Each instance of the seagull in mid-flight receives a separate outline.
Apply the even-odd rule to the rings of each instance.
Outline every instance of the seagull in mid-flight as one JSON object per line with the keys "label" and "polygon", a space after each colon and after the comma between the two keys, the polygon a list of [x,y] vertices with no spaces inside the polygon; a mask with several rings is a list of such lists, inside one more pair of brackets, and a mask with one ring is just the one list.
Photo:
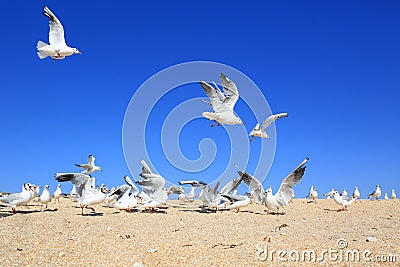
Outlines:
{"label": "seagull in mid-flight", "polygon": [[96,171],[103,171],[101,167],[95,165],[95,157],[93,155],[89,155],[88,158],[88,163],[82,164],[76,164],[74,165],[83,169],[83,172],[81,173],[85,173],[91,176],[91,172],[92,173]]}
{"label": "seagull in mid-flight", "polygon": [[63,59],[68,56],[75,54],[81,54],[77,48],[73,48],[68,46],[65,41],[64,34],[64,30],[62,25],[58,18],[54,14],[46,5],[45,5],[43,14],[50,19],[49,27],[50,25],[49,38],[49,44],[39,40],[37,44],[38,56],[41,60],[49,56],[53,58],[56,62],[57,59]]}
{"label": "seagull in mid-flight", "polygon": [[209,84],[203,81],[200,81],[200,84],[207,95],[210,99],[210,103],[214,111],[215,112],[203,112],[202,115],[206,118],[210,120],[214,120],[214,122],[211,126],[213,127],[217,121],[217,126],[227,124],[235,125],[236,124],[244,124],[241,119],[234,114],[233,109],[236,103],[239,98],[239,93],[237,87],[233,81],[232,81],[222,73],[219,74],[221,79],[223,90],[223,94],[215,83],[214,84],[216,88],[213,87]]}
{"label": "seagull in mid-flight", "polygon": [[267,118],[260,127],[260,125],[258,122],[256,125],[252,130],[249,135],[251,137],[250,141],[252,141],[257,137],[265,138],[270,139],[270,138],[265,129],[271,125],[272,123],[281,118],[288,117],[288,113],[281,113],[273,115],[272,115]]}

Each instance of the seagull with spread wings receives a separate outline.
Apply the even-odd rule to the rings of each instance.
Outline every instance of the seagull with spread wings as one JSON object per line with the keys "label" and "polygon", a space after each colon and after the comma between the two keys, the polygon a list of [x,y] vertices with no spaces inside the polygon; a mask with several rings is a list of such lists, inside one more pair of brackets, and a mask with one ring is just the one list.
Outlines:
{"label": "seagull with spread wings", "polygon": [[303,162],[288,175],[282,182],[278,191],[274,196],[271,189],[264,190],[260,181],[254,177],[245,172],[239,172],[242,178],[246,185],[250,187],[251,191],[250,193],[254,196],[255,201],[259,204],[263,204],[266,205],[268,214],[270,210],[275,210],[278,215],[279,208],[284,206],[288,204],[293,194],[294,194],[293,187],[299,183],[303,176],[306,168],[305,164],[308,162],[309,158],[306,158]]}
{"label": "seagull with spread wings", "polygon": [[49,56],[53,58],[55,62],[58,59],[63,59],[68,56],[75,54],[81,54],[77,48],[72,48],[67,45],[65,41],[64,34],[64,30],[62,25],[58,18],[54,14],[46,5],[43,13],[46,17],[48,17],[50,21],[49,25],[50,29],[49,34],[49,44],[44,43],[44,42],[39,40],[37,44],[37,50],[38,50],[37,54],[40,59],[43,59]]}
{"label": "seagull with spread wings", "polygon": [[95,158],[93,155],[89,155],[88,158],[88,163],[80,164],[76,164],[74,165],[83,169],[83,171],[82,173],[88,174],[90,177],[92,173],[96,171],[103,171],[101,167],[95,165]]}
{"label": "seagull with spread wings", "polygon": [[234,114],[233,110],[236,103],[239,98],[239,93],[237,87],[233,81],[232,81],[222,73],[219,74],[221,79],[223,90],[223,94],[214,82],[215,88],[206,82],[200,81],[201,86],[207,95],[210,99],[210,103],[214,111],[215,112],[203,112],[202,115],[210,120],[214,120],[214,122],[211,126],[213,127],[216,121],[218,123],[217,126],[227,124],[235,125],[236,124],[244,124],[241,119]]}
{"label": "seagull with spread wings", "polygon": [[88,206],[91,205],[99,204],[105,201],[106,197],[106,193],[108,192],[107,188],[103,185],[99,189],[93,188],[93,180],[95,179],[88,175],[81,173],[56,173],[54,176],[58,182],[64,182],[69,181],[76,186],[77,190],[78,198],[78,203],[82,210],[82,215],[84,215],[83,208],[90,209],[95,212],[94,208]]}
{"label": "seagull with spread wings", "polygon": [[142,165],[142,173],[139,175],[144,179],[140,181],[136,181],[137,184],[141,186],[143,191],[148,197],[142,200],[142,207],[151,211],[154,211],[156,207],[166,204],[168,197],[168,189],[164,188],[166,183],[165,180],[161,175],[153,173],[150,168],[144,160],[139,161]]}
{"label": "seagull with spread wings", "polygon": [[115,201],[111,206],[112,207],[121,210],[126,210],[130,213],[131,209],[137,205],[137,201],[136,197],[139,193],[138,189],[130,178],[129,176],[124,176],[124,181],[125,180],[126,184],[120,186],[110,194],[109,195],[108,197],[117,196],[116,200]]}
{"label": "seagull with spread wings", "polygon": [[252,130],[249,135],[251,137],[250,141],[252,141],[257,137],[270,139],[270,138],[266,131],[266,128],[270,126],[272,123],[281,118],[288,117],[288,113],[281,113],[273,115],[272,115],[267,118],[260,127],[260,125],[258,122],[256,125]]}

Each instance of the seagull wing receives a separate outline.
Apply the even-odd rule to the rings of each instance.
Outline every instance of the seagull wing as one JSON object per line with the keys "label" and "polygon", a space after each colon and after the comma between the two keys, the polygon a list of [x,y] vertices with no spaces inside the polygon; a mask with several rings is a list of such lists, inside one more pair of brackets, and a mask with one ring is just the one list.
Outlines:
{"label": "seagull wing", "polygon": [[142,178],[143,176],[141,175],[146,174],[151,174],[152,172],[149,166],[148,165],[144,160],[140,160],[140,162],[142,165],[142,172],[140,175]]}
{"label": "seagull wing", "polygon": [[266,128],[271,125],[271,123],[281,118],[288,117],[288,113],[280,113],[278,114],[272,115],[270,116],[265,120],[264,121],[261,128],[264,130]]}
{"label": "seagull wing", "polygon": [[251,190],[251,193],[254,197],[257,203],[261,205],[264,204],[265,198],[265,191],[260,181],[254,177],[249,174],[245,172],[240,171],[238,172],[242,179],[245,183]]}
{"label": "seagull wing", "polygon": [[293,193],[293,187],[299,183],[303,176],[306,168],[305,164],[308,162],[309,158],[306,158],[300,165],[283,180],[279,189],[275,196],[279,204],[283,206],[287,204],[291,198]]}
{"label": "seagull wing", "polygon": [[49,18],[50,19],[49,28],[50,26],[49,37],[49,41],[50,45],[60,46],[64,46],[66,45],[64,37],[64,30],[62,25],[58,18],[50,10],[47,6],[46,7],[45,5],[43,14]]}
{"label": "seagull wing", "polygon": [[125,193],[131,189],[131,187],[129,185],[125,184],[120,186],[117,189],[109,195],[110,198],[112,196],[115,195],[117,196],[117,200],[121,198]]}
{"label": "seagull wing", "polygon": [[222,103],[224,102],[219,99],[221,97],[222,93],[218,88],[216,89],[214,88],[209,84],[203,81],[200,81],[200,84],[204,91],[206,93],[210,100],[210,103],[212,107],[215,112],[222,112],[224,107],[224,106]]}
{"label": "seagull wing", "polygon": [[225,195],[230,193],[238,188],[242,180],[242,177],[238,177],[240,178],[236,178],[227,183],[221,190],[220,193],[221,195]]}
{"label": "seagull wing", "polygon": [[124,179],[127,184],[131,187],[130,192],[130,194],[134,194],[132,195],[136,196],[140,193],[139,190],[130,178],[129,176],[124,176]]}
{"label": "seagull wing", "polygon": [[93,167],[94,165],[95,167],[95,157],[92,155],[91,154],[88,158],[88,165]]}
{"label": "seagull wing", "polygon": [[80,196],[82,195],[84,189],[87,189],[88,181],[92,178],[88,175],[87,175],[80,173],[56,173],[54,176],[56,181],[60,182],[64,182],[69,181],[76,186],[79,197]]}
{"label": "seagull wing", "polygon": [[239,97],[239,95],[237,87],[233,81],[232,81],[222,73],[220,73],[220,76],[222,85],[226,99],[225,97],[223,104],[224,102],[225,106],[231,110],[233,110],[234,106],[236,103]]}
{"label": "seagull wing", "polygon": [[136,183],[140,185],[145,193],[149,195],[153,194],[157,191],[159,191],[163,189],[165,185],[165,181],[164,178],[157,174],[152,174],[154,173],[148,174],[144,174],[142,173],[141,175],[144,179],[141,181],[137,181]]}

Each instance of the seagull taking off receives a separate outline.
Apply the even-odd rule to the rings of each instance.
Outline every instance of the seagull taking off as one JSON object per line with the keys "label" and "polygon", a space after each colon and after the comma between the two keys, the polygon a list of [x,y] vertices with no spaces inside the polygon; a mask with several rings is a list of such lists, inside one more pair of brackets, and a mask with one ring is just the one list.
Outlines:
{"label": "seagull taking off", "polygon": [[126,210],[130,213],[131,209],[137,205],[137,201],[136,197],[139,193],[139,192],[138,188],[137,188],[129,177],[130,176],[124,176],[124,181],[125,180],[126,184],[120,186],[109,195],[108,197],[115,196],[113,195],[117,196],[117,198],[115,202],[110,206],[121,210]]}
{"label": "seagull taking off", "polygon": [[67,56],[74,54],[82,54],[76,48],[72,48],[67,45],[65,41],[64,34],[64,30],[62,25],[58,18],[53,14],[47,6],[45,6],[43,14],[50,19],[49,44],[47,44],[42,41],[38,41],[37,46],[37,53],[39,58],[43,59],[49,56],[53,58],[55,62],[58,59],[63,59]]}
{"label": "seagull taking off", "polygon": [[284,206],[288,204],[293,194],[294,194],[293,187],[298,184],[301,180],[304,174],[306,166],[304,165],[308,162],[309,158],[307,158],[283,180],[277,193],[274,196],[271,189],[267,189],[265,192],[260,181],[254,177],[245,172],[239,171],[240,176],[241,174],[242,179],[251,190],[250,194],[254,196],[255,201],[259,204],[265,204],[269,214],[269,210],[275,210],[278,215],[279,208]]}
{"label": "seagull taking off", "polygon": [[168,193],[165,187],[165,179],[161,175],[153,173],[145,161],[141,159],[140,163],[142,164],[142,173],[139,175],[144,179],[140,181],[136,181],[137,184],[141,186],[143,191],[149,198],[142,200],[142,207],[150,211],[154,211],[156,207],[166,204],[168,197]]}
{"label": "seagull taking off", "polygon": [[223,89],[223,93],[219,90],[218,86],[214,83],[216,89],[209,84],[203,81],[200,81],[200,84],[207,95],[210,99],[210,103],[214,111],[215,112],[203,112],[202,115],[210,120],[214,120],[214,122],[211,126],[213,127],[217,121],[217,126],[227,124],[235,125],[236,124],[244,124],[239,117],[234,114],[233,109],[236,103],[239,98],[239,93],[237,88],[234,82],[232,81],[222,73],[220,73],[221,80]]}
{"label": "seagull taking off", "polygon": [[249,135],[251,137],[250,141],[252,141],[256,138],[258,137],[270,139],[270,138],[265,129],[271,125],[272,123],[281,118],[288,117],[288,113],[281,113],[273,115],[272,115],[267,118],[260,127],[260,125],[258,122],[256,125],[252,130]]}
{"label": "seagull taking off", "polygon": [[83,172],[81,173],[87,173],[90,177],[92,173],[96,171],[103,171],[101,167],[95,165],[95,158],[93,155],[89,155],[88,158],[88,163],[82,164],[76,164],[74,165],[83,169]]}
{"label": "seagull taking off", "polygon": [[93,182],[94,178],[93,178],[88,175],[81,173],[58,173],[53,176],[58,182],[62,182],[71,181],[72,184],[76,186],[77,190],[78,198],[78,203],[82,210],[82,215],[84,215],[83,208],[90,209],[95,212],[94,208],[88,206],[93,205],[101,203],[105,201],[106,195],[107,190],[103,184],[99,190],[93,187]]}
{"label": "seagull taking off", "polygon": [[376,185],[376,189],[370,194],[369,193],[368,198],[375,197],[377,201],[378,199],[379,201],[379,197],[381,196],[381,190],[380,185]]}

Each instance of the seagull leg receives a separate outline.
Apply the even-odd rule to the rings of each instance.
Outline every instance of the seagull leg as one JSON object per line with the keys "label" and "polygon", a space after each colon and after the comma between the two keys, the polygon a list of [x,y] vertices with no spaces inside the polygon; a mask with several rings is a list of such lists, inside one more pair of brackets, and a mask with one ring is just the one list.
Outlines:
{"label": "seagull leg", "polygon": [[214,126],[216,122],[215,119],[211,125],[211,127],[215,127]]}
{"label": "seagull leg", "polygon": [[220,126],[220,123],[218,122],[217,126]]}
{"label": "seagull leg", "polygon": [[16,214],[16,208],[12,208],[13,214]]}
{"label": "seagull leg", "polygon": [[83,211],[84,207],[81,207],[82,211],[81,215],[82,215],[83,217],[84,213]]}

